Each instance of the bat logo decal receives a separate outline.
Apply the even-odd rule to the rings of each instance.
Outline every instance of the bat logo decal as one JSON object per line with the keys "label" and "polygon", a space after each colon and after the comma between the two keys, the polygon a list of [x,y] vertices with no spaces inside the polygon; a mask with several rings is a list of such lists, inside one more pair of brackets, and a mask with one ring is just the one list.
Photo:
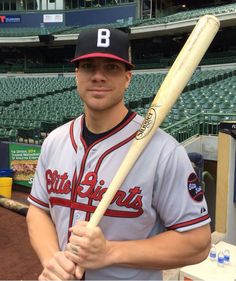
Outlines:
{"label": "bat logo decal", "polygon": [[160,105],[158,105],[150,107],[142,123],[141,127],[137,133],[136,138],[138,140],[142,139],[143,138],[149,134],[149,133],[152,129],[155,123],[157,114],[156,113],[156,108],[160,107]]}

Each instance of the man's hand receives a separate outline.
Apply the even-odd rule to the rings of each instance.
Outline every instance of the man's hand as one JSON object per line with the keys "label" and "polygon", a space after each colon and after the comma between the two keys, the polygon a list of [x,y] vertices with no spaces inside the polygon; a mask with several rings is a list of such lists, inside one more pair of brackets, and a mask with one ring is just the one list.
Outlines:
{"label": "man's hand", "polygon": [[49,261],[45,263],[44,268],[39,278],[40,281],[49,280],[71,280],[75,279],[75,264],[65,256],[64,252],[56,252],[53,257]]}
{"label": "man's hand", "polygon": [[91,228],[86,227],[88,222],[81,221],[69,229],[73,235],[71,235],[65,251],[65,256],[76,264],[77,264],[75,275],[78,278],[82,278],[83,273],[83,269],[95,269],[103,267],[106,265],[107,246],[107,242],[100,228],[99,227]]}

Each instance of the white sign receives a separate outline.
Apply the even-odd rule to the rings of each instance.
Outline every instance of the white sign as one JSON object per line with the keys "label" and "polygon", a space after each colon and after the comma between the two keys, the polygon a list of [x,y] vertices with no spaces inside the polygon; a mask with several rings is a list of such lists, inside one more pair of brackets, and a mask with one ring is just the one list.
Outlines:
{"label": "white sign", "polygon": [[44,14],[43,17],[43,22],[46,23],[54,23],[63,22],[63,14]]}

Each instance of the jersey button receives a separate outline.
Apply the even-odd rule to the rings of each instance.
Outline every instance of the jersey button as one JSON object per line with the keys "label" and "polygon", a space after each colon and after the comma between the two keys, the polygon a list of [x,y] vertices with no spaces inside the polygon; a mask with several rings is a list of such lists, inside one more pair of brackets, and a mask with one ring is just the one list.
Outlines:
{"label": "jersey button", "polygon": [[74,215],[75,223],[78,221],[79,221],[80,217],[80,213],[78,212],[76,212],[75,217]]}

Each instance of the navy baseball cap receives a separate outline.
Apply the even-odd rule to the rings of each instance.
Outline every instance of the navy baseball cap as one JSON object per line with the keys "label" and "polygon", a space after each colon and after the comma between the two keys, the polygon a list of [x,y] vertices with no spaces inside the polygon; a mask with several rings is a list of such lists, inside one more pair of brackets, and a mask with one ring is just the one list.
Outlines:
{"label": "navy baseball cap", "polygon": [[74,59],[70,62],[78,62],[83,59],[93,58],[97,57],[114,59],[123,62],[127,65],[130,70],[135,66],[131,63],[130,48],[130,44],[128,34],[120,30],[112,28],[105,27],[103,28],[98,28],[88,29],[81,32],[77,40],[75,55]]}

